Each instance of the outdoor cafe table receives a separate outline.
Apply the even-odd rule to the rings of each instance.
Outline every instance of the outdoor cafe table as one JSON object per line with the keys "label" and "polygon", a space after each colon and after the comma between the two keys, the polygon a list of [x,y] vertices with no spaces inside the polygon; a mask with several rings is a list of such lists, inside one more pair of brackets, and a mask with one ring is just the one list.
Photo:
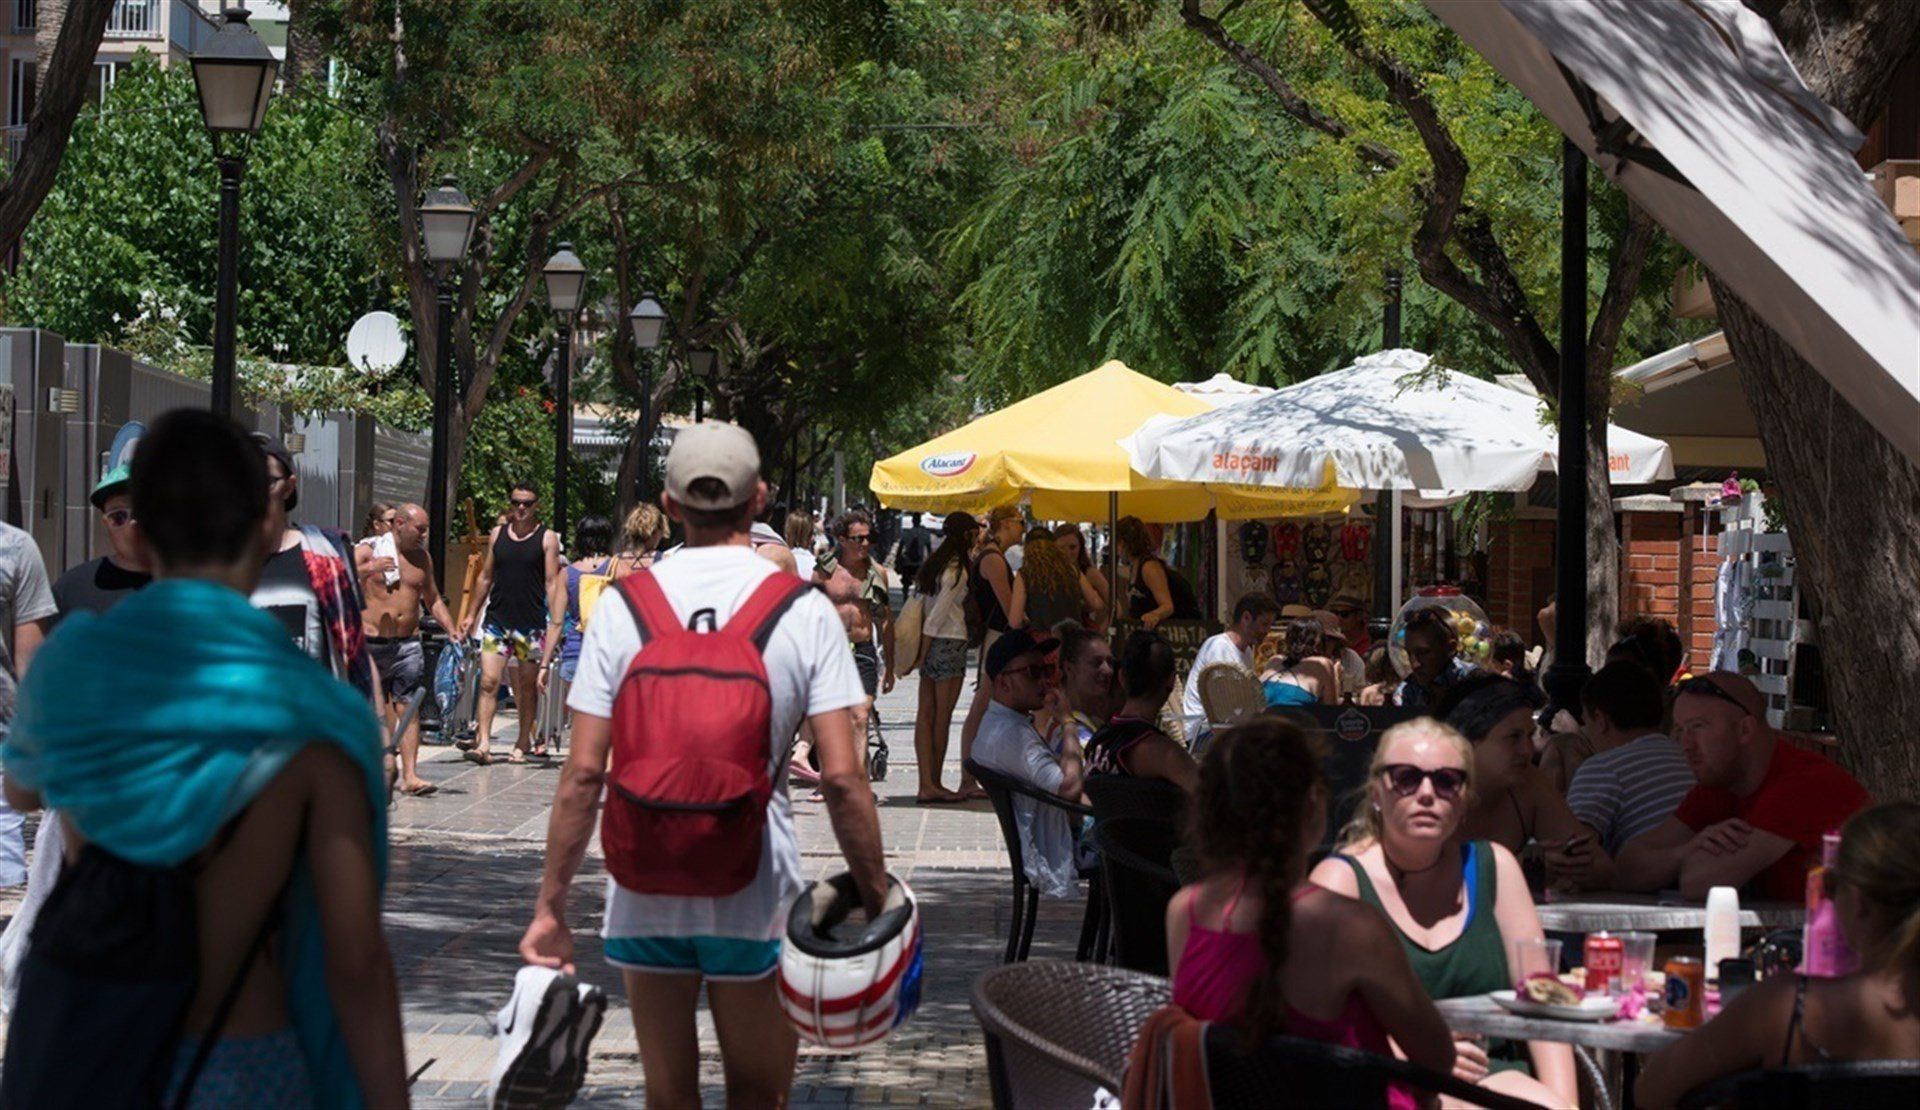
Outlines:
{"label": "outdoor cafe table", "polygon": [[[1537,909],[1544,929],[1557,932],[1631,931],[1658,932],[1705,929],[1706,911],[1703,904],[1684,901],[1673,895],[1634,894],[1611,892],[1595,892],[1562,897],[1549,893],[1548,900]],[[1740,923],[1744,929],[1799,927],[1804,921],[1804,906],[1796,903],[1759,901],[1742,903]]]}
{"label": "outdoor cafe table", "polygon": [[1630,1110],[1634,1104],[1632,1089],[1638,1070],[1636,1057],[1660,1051],[1684,1037],[1684,1032],[1666,1028],[1663,1024],[1637,1021],[1586,1022],[1521,1016],[1503,1009],[1485,994],[1437,1001],[1436,1006],[1453,1032],[1489,1035],[1520,1041],[1547,1041],[1621,1053],[1623,1084],[1618,1106]]}

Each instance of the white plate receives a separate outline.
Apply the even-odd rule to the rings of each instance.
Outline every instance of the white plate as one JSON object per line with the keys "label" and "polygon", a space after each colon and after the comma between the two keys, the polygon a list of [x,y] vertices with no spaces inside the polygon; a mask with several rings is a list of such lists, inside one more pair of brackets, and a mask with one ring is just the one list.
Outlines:
{"label": "white plate", "polygon": [[1527,998],[1517,996],[1513,989],[1490,992],[1489,997],[1498,1005],[1511,1012],[1525,1016],[1553,1018],[1562,1020],[1596,1022],[1611,1019],[1618,1011],[1617,1000],[1604,996],[1588,996],[1573,1006],[1539,1003]]}

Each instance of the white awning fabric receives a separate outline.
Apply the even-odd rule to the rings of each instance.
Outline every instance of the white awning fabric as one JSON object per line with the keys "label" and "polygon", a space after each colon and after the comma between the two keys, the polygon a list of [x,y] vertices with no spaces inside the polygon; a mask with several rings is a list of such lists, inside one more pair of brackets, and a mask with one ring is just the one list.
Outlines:
{"label": "white awning fabric", "polygon": [[[1154,417],[1121,443],[1134,470],[1149,477],[1180,482],[1228,483],[1277,487],[1311,487],[1323,482],[1330,466],[1337,486],[1350,489],[1420,491],[1429,498],[1445,498],[1462,492],[1523,490],[1557,463],[1557,433],[1542,421],[1539,399],[1498,384],[1457,373],[1430,370],[1430,357],[1417,351],[1397,349],[1366,356],[1354,365],[1263,396],[1190,417]],[[1615,484],[1643,484],[1672,478],[1671,453],[1662,441],[1609,425],[1609,468]]]}
{"label": "white awning fabric", "polygon": [[1860,133],[1807,89],[1764,20],[1735,0],[1424,0],[1428,7],[1489,61],[1661,225],[1722,279],[1908,458],[1920,462],[1920,260],[1849,153],[1861,143]]}

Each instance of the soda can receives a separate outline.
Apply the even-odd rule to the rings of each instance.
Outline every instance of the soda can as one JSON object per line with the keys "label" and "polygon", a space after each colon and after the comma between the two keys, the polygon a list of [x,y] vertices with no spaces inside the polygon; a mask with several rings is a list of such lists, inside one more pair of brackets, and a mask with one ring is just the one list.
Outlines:
{"label": "soda can", "polygon": [[1585,989],[1590,994],[1617,993],[1624,968],[1624,944],[1620,938],[1604,931],[1587,935],[1584,954],[1586,972]]}
{"label": "soda can", "polygon": [[1690,957],[1673,957],[1665,964],[1664,1022],[1667,1027],[1678,1029],[1693,1029],[1703,1025],[1705,1006],[1705,968],[1702,960]]}

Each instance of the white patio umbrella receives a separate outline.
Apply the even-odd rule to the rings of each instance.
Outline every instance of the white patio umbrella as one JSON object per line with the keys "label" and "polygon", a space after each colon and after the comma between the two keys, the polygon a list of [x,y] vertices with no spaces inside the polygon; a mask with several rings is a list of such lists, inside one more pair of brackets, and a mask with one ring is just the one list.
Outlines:
{"label": "white patio umbrella", "polygon": [[1266,395],[1275,391],[1273,387],[1240,381],[1224,372],[1218,372],[1208,379],[1198,382],[1173,382],[1173,388],[1201,399],[1216,406],[1236,404],[1247,399]]}
{"label": "white patio umbrella", "polygon": [[1852,125],[1808,91],[1765,20],[1735,0],[1425,0],[1426,5],[1505,76],[1662,226],[1707,265],[1910,459],[1920,460],[1920,260],[1849,153],[1863,141]]}
{"label": "white patio umbrella", "polygon": [[[1331,465],[1335,483],[1344,489],[1413,491],[1434,499],[1471,491],[1519,491],[1531,486],[1540,472],[1556,470],[1558,450],[1556,431],[1542,422],[1539,399],[1495,383],[1442,371],[1429,372],[1430,356],[1399,348],[1365,356],[1354,365],[1263,396],[1186,418],[1155,417],[1121,443],[1135,471],[1162,480],[1290,487],[1319,485]],[[1662,441],[1609,424],[1609,469],[1615,484],[1643,484],[1673,478],[1671,451]]]}

